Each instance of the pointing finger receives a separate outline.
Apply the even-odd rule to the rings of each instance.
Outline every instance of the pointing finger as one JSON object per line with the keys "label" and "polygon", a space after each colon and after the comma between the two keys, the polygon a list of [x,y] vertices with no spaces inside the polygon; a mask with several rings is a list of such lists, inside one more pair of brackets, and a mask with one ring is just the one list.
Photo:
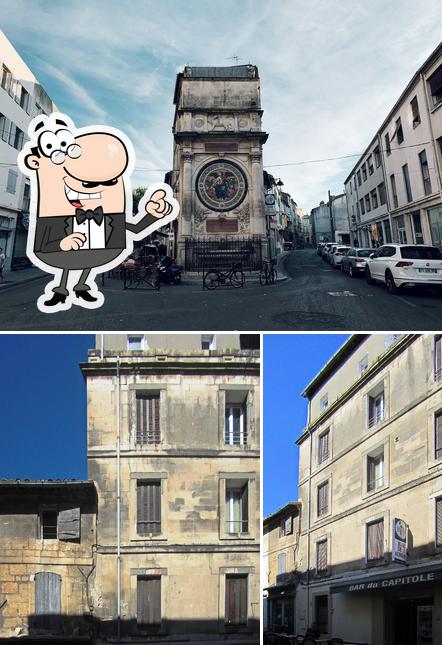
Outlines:
{"label": "pointing finger", "polygon": [[158,201],[166,196],[166,192],[162,189],[158,189],[158,190],[154,192],[151,196],[149,201]]}

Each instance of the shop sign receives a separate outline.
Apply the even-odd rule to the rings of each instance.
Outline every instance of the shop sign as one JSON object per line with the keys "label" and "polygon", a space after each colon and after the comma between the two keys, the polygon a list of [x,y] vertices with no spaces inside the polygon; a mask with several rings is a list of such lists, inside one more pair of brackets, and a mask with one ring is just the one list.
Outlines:
{"label": "shop sign", "polygon": [[332,593],[343,592],[366,591],[379,590],[399,587],[410,586],[416,584],[427,583],[431,583],[442,579],[442,569],[440,570],[404,575],[389,578],[372,580],[337,586],[331,588]]}
{"label": "shop sign", "polygon": [[403,520],[398,518],[394,518],[393,521],[392,554],[392,561],[405,562],[407,561],[407,525]]}

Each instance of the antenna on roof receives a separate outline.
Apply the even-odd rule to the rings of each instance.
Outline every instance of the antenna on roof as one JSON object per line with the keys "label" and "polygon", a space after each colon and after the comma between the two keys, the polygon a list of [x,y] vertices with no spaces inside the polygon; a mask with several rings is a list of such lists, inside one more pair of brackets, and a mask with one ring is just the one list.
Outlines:
{"label": "antenna on roof", "polygon": [[237,65],[238,65],[240,58],[236,55],[235,55],[231,57],[227,57],[226,60],[234,60],[236,64]]}

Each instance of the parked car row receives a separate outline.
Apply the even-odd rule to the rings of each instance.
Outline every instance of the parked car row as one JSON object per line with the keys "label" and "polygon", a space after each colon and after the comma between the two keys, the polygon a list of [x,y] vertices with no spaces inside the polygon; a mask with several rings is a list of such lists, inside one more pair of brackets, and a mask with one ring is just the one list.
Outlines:
{"label": "parked car row", "polygon": [[442,289],[442,254],[439,248],[431,245],[415,245],[390,243],[375,249],[351,247],[335,243],[320,243],[316,252],[334,268],[340,268],[342,273],[348,273],[352,277],[364,274],[369,285],[377,282],[384,283],[390,293],[396,293],[403,287],[421,286]]}

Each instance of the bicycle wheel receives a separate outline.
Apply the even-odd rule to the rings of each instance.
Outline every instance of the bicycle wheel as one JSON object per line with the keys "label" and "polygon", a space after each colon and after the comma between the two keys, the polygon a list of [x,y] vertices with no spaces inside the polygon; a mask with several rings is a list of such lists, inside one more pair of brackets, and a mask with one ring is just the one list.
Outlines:
{"label": "bicycle wheel", "polygon": [[277,271],[273,266],[270,272],[270,281],[273,285],[277,280]]}
{"label": "bicycle wheel", "polygon": [[238,270],[233,272],[230,278],[230,282],[233,287],[238,288],[242,287],[245,281],[245,276],[243,272]]}
{"label": "bicycle wheel", "polygon": [[216,289],[219,283],[219,277],[217,272],[215,271],[209,271],[206,275],[205,273],[203,286],[207,289]]}
{"label": "bicycle wheel", "polygon": [[149,281],[152,286],[155,290],[159,290],[161,285],[160,276],[158,271],[156,271],[151,274]]}
{"label": "bicycle wheel", "polygon": [[265,286],[267,283],[267,276],[265,271],[263,270],[262,270],[259,275],[259,281],[261,285],[261,286]]}

